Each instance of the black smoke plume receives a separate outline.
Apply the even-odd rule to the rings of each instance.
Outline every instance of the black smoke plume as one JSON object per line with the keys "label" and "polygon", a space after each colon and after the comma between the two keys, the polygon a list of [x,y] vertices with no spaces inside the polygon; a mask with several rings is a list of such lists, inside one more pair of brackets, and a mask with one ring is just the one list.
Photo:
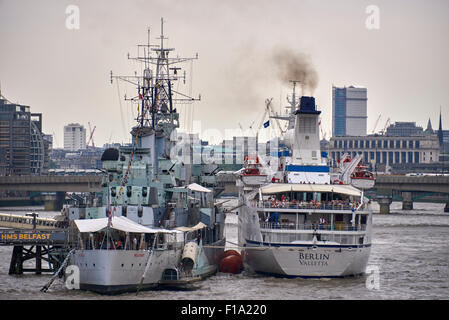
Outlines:
{"label": "black smoke plume", "polygon": [[287,48],[278,48],[273,51],[272,58],[277,69],[278,75],[281,81],[286,84],[290,85],[289,82],[293,80],[300,82],[303,91],[302,95],[312,95],[318,84],[318,74],[313,65],[309,56],[303,53],[293,51]]}

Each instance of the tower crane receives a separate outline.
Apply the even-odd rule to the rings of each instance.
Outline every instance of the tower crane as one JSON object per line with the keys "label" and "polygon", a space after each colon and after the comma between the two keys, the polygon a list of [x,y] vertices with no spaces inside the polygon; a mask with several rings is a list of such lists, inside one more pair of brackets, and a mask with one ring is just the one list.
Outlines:
{"label": "tower crane", "polygon": [[381,133],[383,136],[386,132],[387,127],[391,124],[390,122],[390,118],[388,118],[383,129],[382,129]]}
{"label": "tower crane", "polygon": [[376,121],[372,131],[372,133],[373,135],[375,131],[381,117],[381,114],[379,114],[379,116]]}
{"label": "tower crane", "polygon": [[90,134],[89,139],[86,145],[86,149],[88,149],[90,142],[92,142],[92,148],[95,148],[93,137],[94,132],[96,128],[96,126],[94,126],[92,130],[90,122],[88,122]]}

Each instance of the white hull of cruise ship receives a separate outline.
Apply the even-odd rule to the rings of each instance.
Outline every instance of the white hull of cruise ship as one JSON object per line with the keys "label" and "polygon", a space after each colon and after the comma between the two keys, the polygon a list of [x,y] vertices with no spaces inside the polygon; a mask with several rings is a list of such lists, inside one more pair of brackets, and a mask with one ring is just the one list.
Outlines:
{"label": "white hull of cruise ship", "polygon": [[[267,274],[291,277],[318,278],[324,278],[343,277],[360,275],[364,273],[368,262],[371,248],[371,227],[364,231],[350,231],[351,236],[365,238],[362,244],[344,244],[332,241],[293,241],[289,243],[264,240],[258,220],[257,207],[243,205],[240,210],[239,217],[239,246],[243,247],[243,260],[246,267],[255,272]],[[332,234],[336,231],[316,230],[322,234]],[[276,230],[280,234],[287,234],[289,230]]]}
{"label": "white hull of cruise ship", "polygon": [[274,244],[264,244],[246,243],[249,249],[245,249],[244,260],[245,264],[252,270],[256,272],[285,276],[300,277],[313,277],[317,278],[334,277],[341,277],[359,275],[364,273],[367,265],[370,253],[370,246],[365,246],[348,248],[335,245],[294,245],[296,244],[277,246]]}

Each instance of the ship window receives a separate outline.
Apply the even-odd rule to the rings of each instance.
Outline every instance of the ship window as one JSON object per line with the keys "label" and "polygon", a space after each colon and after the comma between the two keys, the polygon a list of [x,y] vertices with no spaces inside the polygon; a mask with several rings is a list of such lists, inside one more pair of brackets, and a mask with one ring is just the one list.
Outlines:
{"label": "ship window", "polygon": [[127,197],[131,197],[132,193],[132,187],[131,186],[127,186]]}
{"label": "ship window", "polygon": [[144,208],[140,207],[138,209],[138,217],[140,217],[140,219],[143,215],[143,209]]}

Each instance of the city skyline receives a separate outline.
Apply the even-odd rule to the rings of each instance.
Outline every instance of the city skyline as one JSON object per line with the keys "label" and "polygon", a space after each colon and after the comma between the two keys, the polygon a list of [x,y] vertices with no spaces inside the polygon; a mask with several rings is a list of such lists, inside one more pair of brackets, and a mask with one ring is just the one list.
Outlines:
{"label": "city skyline", "polygon": [[[283,1],[276,3],[265,1],[228,2],[208,1],[179,2],[175,1],[131,2],[103,1],[19,1],[1,0],[0,5],[0,39],[3,49],[0,53],[0,78],[2,94],[11,101],[30,106],[32,112],[43,113],[43,132],[54,135],[54,146],[63,148],[63,125],[77,122],[87,127],[88,121],[97,127],[94,138],[96,145],[112,142],[128,142],[132,123],[130,105],[118,98],[136,93],[130,88],[109,83],[109,73],[130,74],[139,68],[127,59],[127,53],[135,56],[137,43],[146,43],[148,26],[151,31],[152,43],[160,35],[160,17],[165,19],[164,32],[168,39],[167,46],[176,48],[175,55],[193,57],[197,52],[200,58],[194,62],[192,76],[188,65],[185,92],[189,93],[192,79],[192,97],[201,94],[201,101],[194,103],[193,119],[201,121],[202,129],[239,129],[239,122],[245,129],[254,123],[258,126],[267,98],[273,98],[275,110],[287,105],[286,96],[292,89],[275,72],[275,64],[270,58],[274,49],[282,48],[304,55],[317,74],[317,84],[313,94],[322,113],[322,125],[328,139],[332,129],[332,86],[360,85],[368,89],[368,104],[367,134],[371,133],[377,118],[382,115],[375,131],[382,129],[388,117],[392,123],[399,121],[412,121],[425,128],[429,117],[434,130],[438,128],[441,107],[443,129],[449,129],[448,105],[449,97],[448,64],[449,42],[446,38],[449,22],[445,15],[449,6],[446,1],[435,1],[430,4],[423,1],[347,1],[342,4],[329,1]],[[68,15],[65,10],[71,5],[78,6],[80,15],[79,29],[69,30],[66,25]],[[368,29],[366,23],[370,15],[366,10],[371,4],[379,7],[380,29]],[[181,118],[186,118],[186,107],[180,107]]]}

